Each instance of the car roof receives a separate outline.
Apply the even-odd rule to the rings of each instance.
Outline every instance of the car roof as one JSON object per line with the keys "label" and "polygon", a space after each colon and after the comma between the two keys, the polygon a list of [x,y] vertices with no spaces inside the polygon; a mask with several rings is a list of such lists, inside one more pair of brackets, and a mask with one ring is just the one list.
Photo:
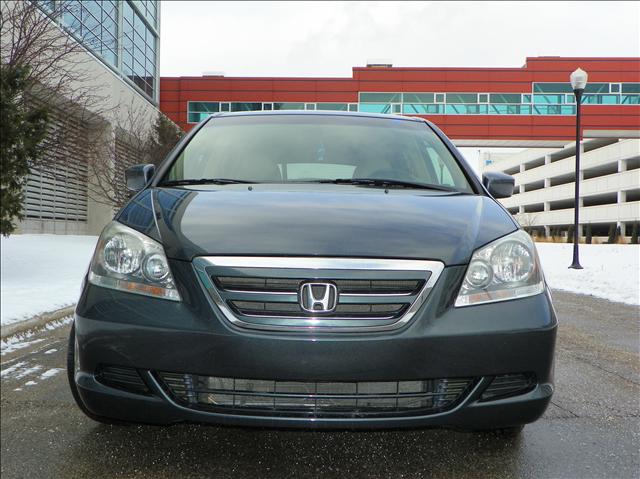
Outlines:
{"label": "car roof", "polygon": [[392,114],[342,111],[328,110],[267,110],[265,111],[224,112],[212,114],[211,117],[249,116],[293,115],[328,116],[370,117],[375,118],[395,120],[401,120],[417,122],[425,122],[425,120],[419,117],[414,117]]}

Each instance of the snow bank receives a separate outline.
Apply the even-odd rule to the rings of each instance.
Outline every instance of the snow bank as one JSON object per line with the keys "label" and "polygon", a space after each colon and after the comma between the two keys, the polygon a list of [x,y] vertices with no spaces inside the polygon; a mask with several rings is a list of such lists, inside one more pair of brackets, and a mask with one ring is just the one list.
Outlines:
{"label": "snow bank", "polygon": [[97,240],[96,236],[46,235],[13,235],[8,238],[0,238],[1,257],[0,272],[0,320],[3,325],[27,319],[41,313],[72,305],[77,301],[83,276],[86,271]]}
{"label": "snow bank", "polygon": [[640,245],[619,245],[615,244],[591,245],[580,245],[580,262],[584,269],[580,270],[567,269],[572,261],[573,244],[536,243],[541,260],[546,279],[552,289],[558,289],[581,294],[591,295],[613,301],[636,305],[640,305]]}

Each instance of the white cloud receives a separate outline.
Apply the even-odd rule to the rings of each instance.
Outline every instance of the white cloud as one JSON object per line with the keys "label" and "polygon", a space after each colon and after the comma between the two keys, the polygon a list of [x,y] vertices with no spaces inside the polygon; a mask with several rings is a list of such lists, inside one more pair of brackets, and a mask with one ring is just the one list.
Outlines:
{"label": "white cloud", "polygon": [[162,76],[201,75],[203,71],[222,71],[228,76],[351,76],[351,67],[364,64],[368,58],[390,58],[396,66],[520,67],[528,56],[550,55],[567,56],[640,56],[640,2],[458,2],[232,2],[161,2],[161,72]]}

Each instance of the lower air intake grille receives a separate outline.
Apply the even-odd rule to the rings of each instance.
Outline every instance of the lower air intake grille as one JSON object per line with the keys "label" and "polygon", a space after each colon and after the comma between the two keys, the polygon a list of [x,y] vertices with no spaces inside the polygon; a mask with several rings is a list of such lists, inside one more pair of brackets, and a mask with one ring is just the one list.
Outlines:
{"label": "lower air intake grille", "polygon": [[107,386],[139,394],[145,394],[150,391],[135,368],[111,366],[100,365],[96,373],[96,377],[99,382]]}
{"label": "lower air intake grille", "polygon": [[350,418],[413,415],[435,413],[452,408],[467,395],[475,381],[469,378],[417,380],[412,381],[362,382],[314,382],[236,379],[161,372],[159,376],[166,389],[176,401],[188,407],[222,413],[272,416],[323,417],[346,417]]}
{"label": "lower air intake grille", "polygon": [[531,373],[522,373],[518,374],[508,374],[496,376],[487,388],[482,395],[481,400],[493,400],[525,393],[533,389],[536,383],[535,375]]}

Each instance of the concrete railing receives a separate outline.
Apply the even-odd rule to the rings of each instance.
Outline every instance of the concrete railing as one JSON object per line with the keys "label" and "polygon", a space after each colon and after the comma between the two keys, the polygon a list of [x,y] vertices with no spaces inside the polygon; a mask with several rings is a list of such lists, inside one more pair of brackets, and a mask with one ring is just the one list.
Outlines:
{"label": "concrete railing", "polygon": [[[626,222],[637,221],[638,215],[640,208],[640,201],[607,205],[601,205],[585,207],[580,208],[580,224],[595,223],[603,223]],[[572,224],[574,219],[574,211],[572,207],[568,209],[539,212],[525,213],[527,216],[527,226],[560,225]]]}
{"label": "concrete railing", "polygon": [[[626,171],[580,181],[580,195],[582,198],[590,196],[634,189],[640,187],[640,169]],[[508,208],[524,205],[536,204],[553,201],[564,200],[569,200],[574,198],[575,185],[571,182],[566,184],[534,190],[527,192],[514,194],[512,197],[501,200],[501,203]]]}

